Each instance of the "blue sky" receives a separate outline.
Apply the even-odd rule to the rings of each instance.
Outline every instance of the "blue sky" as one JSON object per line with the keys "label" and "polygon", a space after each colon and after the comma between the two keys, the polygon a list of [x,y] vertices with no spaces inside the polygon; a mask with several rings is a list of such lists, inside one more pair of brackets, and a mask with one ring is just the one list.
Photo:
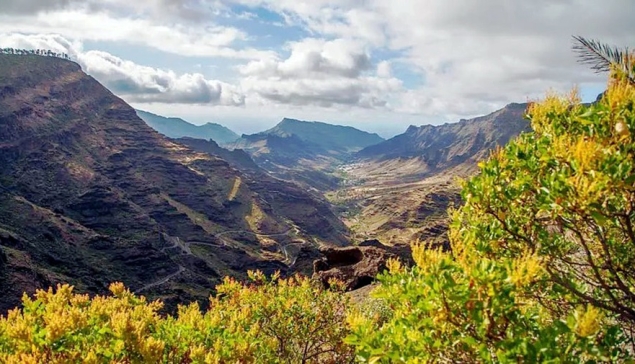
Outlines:
{"label": "blue sky", "polygon": [[251,133],[266,129],[285,117],[350,125],[389,136],[402,132],[410,125],[435,124],[486,114],[511,103],[538,99],[549,90],[565,92],[578,85],[584,100],[593,100],[604,88],[606,75],[597,75],[578,63],[571,49],[571,35],[581,35],[617,45],[635,45],[635,8],[630,0],[537,0],[530,2],[499,0],[427,0],[404,0],[388,2],[384,0],[80,0],[3,0],[0,10],[0,46],[55,49],[72,54],[85,70],[135,107],[168,116],[178,116],[195,123],[220,122],[240,133]]}

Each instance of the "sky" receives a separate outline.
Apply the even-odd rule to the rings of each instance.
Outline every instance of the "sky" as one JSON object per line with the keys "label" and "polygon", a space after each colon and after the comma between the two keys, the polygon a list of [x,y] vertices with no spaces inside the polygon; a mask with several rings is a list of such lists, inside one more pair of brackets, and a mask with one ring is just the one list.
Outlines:
{"label": "sky", "polygon": [[571,48],[573,34],[620,46],[635,46],[635,2],[628,0],[308,0],[0,0],[0,47],[43,48],[68,53],[90,74],[134,107],[162,115],[180,117],[193,123],[218,122],[240,133],[254,133],[271,127],[285,117],[349,125],[388,137],[405,131],[409,125],[440,124],[490,113],[511,102],[526,102],[541,98],[547,91],[566,92],[577,86],[585,100],[592,100],[604,89],[606,75],[593,73],[587,66],[578,64]]}

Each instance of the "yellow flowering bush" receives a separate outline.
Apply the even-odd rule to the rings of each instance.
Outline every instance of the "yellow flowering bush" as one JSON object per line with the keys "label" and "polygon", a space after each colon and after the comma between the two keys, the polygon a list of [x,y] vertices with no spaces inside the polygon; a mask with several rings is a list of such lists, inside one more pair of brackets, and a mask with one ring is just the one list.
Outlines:
{"label": "yellow flowering bush", "polygon": [[162,317],[158,312],[162,306],[160,302],[147,302],[144,297],[136,297],[120,283],[110,285],[111,296],[96,296],[91,299],[86,295],[74,294],[72,286],[60,285],[56,290],[38,291],[33,298],[23,297],[23,308],[10,311],[8,315],[0,319],[0,362],[5,363],[275,363],[344,363],[352,360],[352,348],[342,342],[348,331],[345,320],[348,302],[346,296],[335,290],[327,290],[306,278],[296,277],[284,279],[275,276],[269,280],[260,272],[251,273],[252,283],[245,285],[228,278],[217,288],[219,296],[211,298],[210,308],[203,313],[196,304],[181,306],[175,316]]}
{"label": "yellow flowering bush", "polygon": [[415,267],[407,270],[396,263],[390,264],[391,272],[380,277],[381,285],[374,294],[390,306],[393,316],[381,323],[357,313],[348,319],[353,331],[347,342],[356,346],[359,360],[370,363],[471,362],[632,362],[632,351],[624,350],[633,337],[622,333],[635,323],[635,120],[635,86],[615,73],[603,98],[593,105],[582,105],[575,92],[565,98],[553,95],[529,107],[528,114],[534,132],[522,135],[479,164],[480,174],[463,183],[464,206],[451,212],[450,239],[453,252],[429,251],[420,246],[414,248]]}

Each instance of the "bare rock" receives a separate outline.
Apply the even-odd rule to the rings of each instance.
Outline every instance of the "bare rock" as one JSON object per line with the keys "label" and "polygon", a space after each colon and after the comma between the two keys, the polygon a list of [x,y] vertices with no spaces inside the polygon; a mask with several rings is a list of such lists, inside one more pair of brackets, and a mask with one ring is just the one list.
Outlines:
{"label": "bare rock", "polygon": [[399,259],[407,265],[412,265],[411,250],[410,246],[406,245],[387,246],[382,244],[376,240],[362,242],[359,246],[336,248],[330,247],[319,250],[323,256],[321,259],[315,260],[313,265],[314,271],[313,278],[318,280],[328,287],[332,279],[336,279],[344,283],[346,290],[354,290],[371,284],[375,279],[378,274],[386,270],[386,264],[389,258]]}

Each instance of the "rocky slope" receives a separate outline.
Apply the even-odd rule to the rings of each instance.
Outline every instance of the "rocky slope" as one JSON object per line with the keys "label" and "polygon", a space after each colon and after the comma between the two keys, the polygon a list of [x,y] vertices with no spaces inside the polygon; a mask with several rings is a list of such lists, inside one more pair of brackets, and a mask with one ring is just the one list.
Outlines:
{"label": "rocky slope", "polygon": [[[469,167],[475,166],[475,162],[486,157],[488,152],[497,146],[504,145],[513,137],[524,131],[529,131],[529,123],[523,118],[528,105],[514,103],[506,106],[502,109],[488,115],[467,120],[436,126],[431,125],[415,126],[410,126],[406,132],[381,143],[368,147],[358,152],[356,156],[359,161],[380,165],[386,165],[388,161],[398,160],[404,165],[402,175],[410,175],[433,174],[439,171],[465,164]],[[417,169],[410,167],[406,164],[417,165]],[[411,174],[407,169],[413,170]]]}
{"label": "rocky slope", "polygon": [[292,181],[316,191],[322,191],[332,189],[338,185],[340,179],[334,167],[349,160],[354,153],[366,147],[384,141],[376,134],[371,134],[351,127],[334,125],[318,122],[309,122],[290,119],[284,119],[273,128],[263,132],[251,135],[244,135],[230,147],[246,150],[258,165],[280,178]]}
{"label": "rocky slope", "polygon": [[418,127],[412,126],[404,133],[386,141],[366,148],[357,153],[355,162],[341,168],[346,180],[343,187],[328,194],[332,202],[341,206],[341,212],[349,227],[354,230],[358,240],[377,239],[387,243],[409,242],[425,240],[438,244],[446,244],[444,234],[447,229],[447,207],[460,203],[459,188],[455,180],[475,174],[477,162],[485,158],[495,146],[503,145],[522,132],[529,130],[529,122],[523,118],[528,104],[511,104],[489,115],[438,126],[426,125]]}
{"label": "rocky slope", "polygon": [[155,130],[164,135],[172,138],[191,137],[209,140],[210,139],[218,143],[223,144],[232,143],[239,139],[239,135],[222,125],[214,123],[207,123],[203,125],[194,125],[180,118],[169,117],[165,117],[140,110],[136,110],[137,115]]}
{"label": "rocky slope", "polygon": [[214,286],[223,275],[243,276],[248,269],[293,271],[294,254],[301,246],[347,245],[347,228],[330,211],[328,205],[294,186],[272,179],[253,182],[249,173],[241,173],[224,159],[192,149],[168,139],[148,127],[129,106],[83,72],[77,64],[61,59],[32,56],[0,55],[0,292],[0,311],[15,306],[23,292],[61,282],[71,282],[82,292],[104,292],[109,282],[122,281],[134,290],[156,298],[163,298],[169,306],[194,299],[205,300]]}

